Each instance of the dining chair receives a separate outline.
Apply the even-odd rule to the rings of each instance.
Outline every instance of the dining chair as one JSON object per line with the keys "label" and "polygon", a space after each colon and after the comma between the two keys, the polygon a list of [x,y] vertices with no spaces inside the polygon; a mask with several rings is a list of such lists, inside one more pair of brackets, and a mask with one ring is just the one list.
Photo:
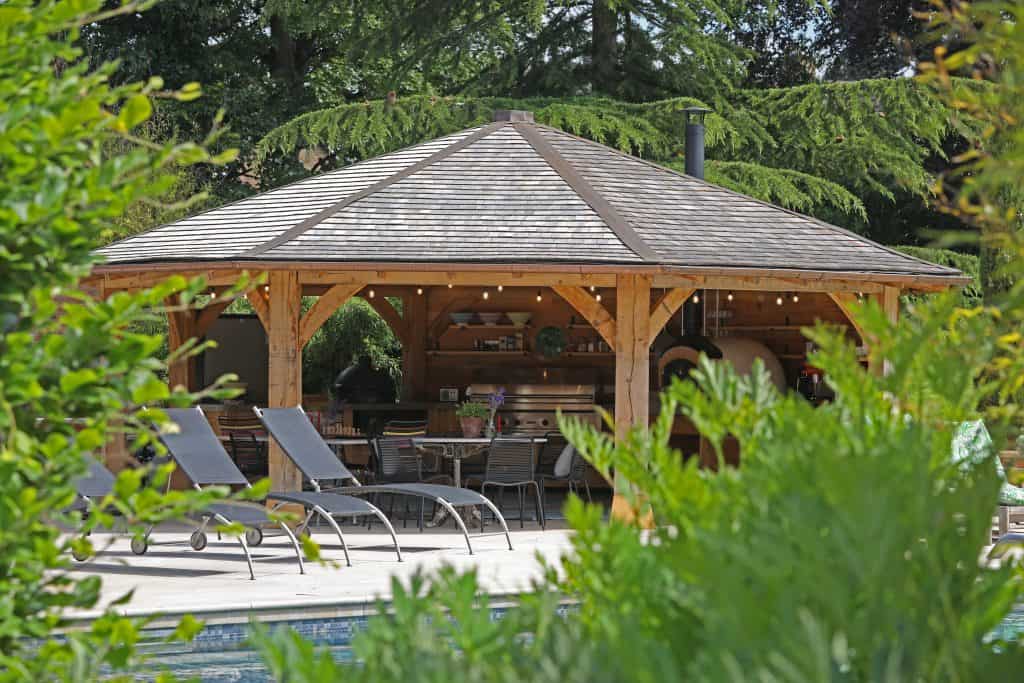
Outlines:
{"label": "dining chair", "polygon": [[525,497],[530,487],[534,488],[535,498],[536,519],[544,530],[546,525],[541,496],[541,487],[535,477],[535,446],[532,439],[511,437],[496,437],[492,442],[487,456],[481,489],[481,495],[486,495],[487,487],[497,487],[500,491],[498,507],[503,510],[504,489],[515,488],[519,499],[520,527],[524,528],[524,519]]}
{"label": "dining chair", "polygon": [[586,494],[588,502],[593,502],[588,480],[586,462],[574,447],[568,452],[570,460],[564,469],[560,461],[567,448],[571,447],[567,439],[559,432],[550,432],[545,435],[546,440],[541,452],[539,462],[537,478],[541,491],[542,506],[546,506],[546,497],[547,483],[564,483],[569,492],[579,494],[581,486]]}
{"label": "dining chair", "polygon": [[265,434],[263,426],[255,416],[243,414],[227,414],[218,416],[218,423],[221,433],[229,437],[229,452],[238,469],[248,476],[263,477],[269,475],[269,467],[265,443],[260,443],[257,439],[257,435]]}

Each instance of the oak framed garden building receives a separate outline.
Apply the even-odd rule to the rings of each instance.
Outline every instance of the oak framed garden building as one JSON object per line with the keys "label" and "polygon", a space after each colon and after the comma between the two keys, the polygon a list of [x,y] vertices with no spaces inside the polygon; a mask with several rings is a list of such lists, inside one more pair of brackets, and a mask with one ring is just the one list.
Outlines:
{"label": "oak framed garden building", "polygon": [[[266,275],[266,285],[247,294],[268,337],[268,405],[291,406],[302,402],[302,348],[327,318],[350,297],[364,296],[392,327],[403,346],[403,401],[437,400],[437,387],[472,382],[478,372],[536,373],[535,381],[589,371],[613,384],[613,408],[618,431],[648,419],[652,386],[652,343],[696,291],[728,298],[736,316],[718,323],[759,339],[781,358],[789,379],[804,361],[799,327],[821,320],[845,323],[858,296],[876,297],[890,316],[896,317],[901,291],[938,291],[968,281],[959,271],[916,259],[819,220],[759,201],[534,122],[529,112],[497,112],[494,122],[318,175],[129,237],[99,250],[106,262],[96,267],[91,281],[105,292],[149,286],[170,274],[203,275],[212,287],[228,287],[244,272]],[[451,327],[450,312],[461,311],[531,311],[534,319],[599,341],[553,360],[524,351],[479,351],[477,337],[494,331]],[[228,302],[220,302],[197,314],[175,313],[170,322],[170,345],[204,334]],[[276,489],[298,488],[302,482],[288,459],[272,449],[269,467]],[[196,380],[187,363],[171,368],[172,382],[194,387]],[[319,297],[303,315],[302,296]],[[401,299],[401,315],[388,299]]]}

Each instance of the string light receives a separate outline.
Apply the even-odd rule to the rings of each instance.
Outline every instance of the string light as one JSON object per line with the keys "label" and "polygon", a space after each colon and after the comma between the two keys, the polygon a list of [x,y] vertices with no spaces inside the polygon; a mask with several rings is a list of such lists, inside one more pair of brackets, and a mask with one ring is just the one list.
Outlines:
{"label": "string light", "polygon": [[601,302],[602,300],[602,296],[600,292],[598,290],[595,294],[595,299],[597,302]]}
{"label": "string light", "polygon": [[422,287],[417,287],[416,293],[418,294],[416,295],[423,295],[424,290],[423,289]]}
{"label": "string light", "polygon": [[783,305],[783,298],[780,294],[776,299],[776,303],[780,306]]}
{"label": "string light", "polygon": [[448,281],[447,287],[448,289],[452,289],[453,287],[453,283],[449,282]]}
{"label": "string light", "polygon": [[269,285],[264,285],[263,290],[264,292],[269,294],[269,289],[270,291]]}
{"label": "string light", "polygon": [[541,290],[538,290],[536,296],[536,301],[540,303],[543,299],[543,298]]}
{"label": "string light", "polygon": [[368,293],[369,298],[374,298],[375,296],[375,291],[374,289],[370,289]]}
{"label": "string light", "polygon": [[502,292],[503,292],[503,285],[499,284],[496,288],[499,293]]}
{"label": "string light", "polygon": [[734,295],[732,291],[729,291],[727,295],[727,301],[732,302],[734,299]]}
{"label": "string light", "polygon": [[482,298],[485,300],[489,299],[489,294],[488,290],[484,290],[482,294]]}
{"label": "string light", "polygon": [[589,286],[589,290],[591,293],[595,293],[596,291],[596,286],[592,285]]}
{"label": "string light", "polygon": [[797,293],[793,293],[792,296],[792,302],[794,303],[798,303],[799,301],[799,296]]}
{"label": "string light", "polygon": [[695,293],[692,300],[694,304],[698,304],[700,301],[700,297],[698,293]]}

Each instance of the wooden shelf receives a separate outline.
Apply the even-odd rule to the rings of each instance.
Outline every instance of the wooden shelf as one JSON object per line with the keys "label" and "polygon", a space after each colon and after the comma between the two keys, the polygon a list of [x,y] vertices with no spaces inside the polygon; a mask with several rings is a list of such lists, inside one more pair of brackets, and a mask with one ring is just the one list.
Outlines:
{"label": "wooden shelf", "polygon": [[453,323],[448,326],[449,330],[453,329],[479,331],[496,330],[525,330],[530,329],[531,325],[518,326],[511,324],[483,324],[481,323],[467,324],[462,325]]}
{"label": "wooden shelf", "polygon": [[432,356],[454,356],[481,357],[524,356],[529,355],[529,351],[490,351],[468,350],[431,350],[426,353]]}

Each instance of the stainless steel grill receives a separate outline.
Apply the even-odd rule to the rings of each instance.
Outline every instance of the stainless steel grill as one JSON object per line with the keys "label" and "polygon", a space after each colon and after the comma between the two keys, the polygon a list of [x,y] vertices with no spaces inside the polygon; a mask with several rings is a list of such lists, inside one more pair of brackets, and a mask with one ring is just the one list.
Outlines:
{"label": "stainless steel grill", "polygon": [[[574,416],[597,426],[600,420],[595,412],[595,387],[591,385],[559,385],[519,384],[505,386],[505,401],[498,413],[502,420],[503,432],[515,434],[540,435],[557,430],[557,411]],[[475,384],[469,387],[469,394],[474,400],[487,401],[489,396],[501,388],[497,384]]]}

